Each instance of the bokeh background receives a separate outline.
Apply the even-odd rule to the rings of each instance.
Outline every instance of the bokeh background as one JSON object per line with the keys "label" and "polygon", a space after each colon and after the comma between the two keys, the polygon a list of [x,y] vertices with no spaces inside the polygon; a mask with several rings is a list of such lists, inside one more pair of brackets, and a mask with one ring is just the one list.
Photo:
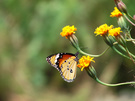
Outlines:
{"label": "bokeh background", "polygon": [[[73,83],[68,83],[63,80],[57,70],[46,62],[46,57],[52,54],[61,52],[76,53],[76,50],[70,43],[67,39],[60,36],[60,33],[63,27],[67,25],[74,25],[77,27],[77,31],[76,35],[79,41],[80,47],[85,51],[92,54],[99,54],[105,50],[107,46],[104,42],[100,36],[95,36],[94,33],[95,28],[105,23],[109,25],[113,25],[117,27],[117,18],[110,18],[110,14],[113,10],[115,5],[113,0],[0,0],[0,101],[66,101],[130,101],[135,101],[135,90],[134,85],[130,85],[115,87],[107,87],[99,84],[87,75],[86,71],[81,72],[78,68],[77,77]],[[103,81],[109,83],[116,83],[120,82],[131,81],[135,79],[135,65],[130,61],[120,56],[110,49],[103,56],[93,59],[97,62],[91,64],[95,67],[99,78]],[[135,15],[135,0],[123,0],[127,7],[131,15]],[[135,37],[135,27],[130,25],[133,39]],[[135,53],[135,48],[133,44],[129,43],[129,47],[131,51]]]}

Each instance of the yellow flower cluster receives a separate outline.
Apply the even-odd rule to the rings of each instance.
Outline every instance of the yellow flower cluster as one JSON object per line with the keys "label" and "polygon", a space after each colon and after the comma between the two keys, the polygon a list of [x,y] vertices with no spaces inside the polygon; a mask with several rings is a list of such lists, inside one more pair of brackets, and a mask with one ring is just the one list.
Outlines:
{"label": "yellow flower cluster", "polygon": [[120,27],[116,28],[114,28],[110,30],[109,31],[109,35],[114,36],[119,36],[120,34],[120,32],[122,32]]}
{"label": "yellow flower cluster", "polygon": [[118,17],[122,16],[122,13],[116,8],[118,7],[114,7],[114,11],[112,12],[111,13],[110,17]]}
{"label": "yellow flower cluster", "polygon": [[106,24],[104,24],[96,28],[94,33],[97,35],[98,35],[102,36],[107,34],[110,29],[112,29],[113,25],[109,26]]}
{"label": "yellow flower cluster", "polygon": [[65,35],[66,39],[69,35],[70,36],[75,33],[76,30],[77,32],[77,28],[74,27],[74,25],[70,26],[66,26],[63,28],[61,33],[60,34],[63,38]]}
{"label": "yellow flower cluster", "polygon": [[96,62],[92,59],[95,57],[86,56],[88,57],[85,56],[82,56],[79,60],[79,64],[76,66],[78,67],[82,70],[80,71],[83,71],[83,69],[88,67],[89,66],[90,66],[92,60],[92,62]]}
{"label": "yellow flower cluster", "polygon": [[107,35],[107,34],[112,36],[116,36],[120,35],[120,32],[122,32],[120,27],[114,28],[113,29],[113,25],[109,26],[106,24],[104,24],[102,25],[97,28],[96,29],[94,33],[97,35],[104,36],[102,35]]}

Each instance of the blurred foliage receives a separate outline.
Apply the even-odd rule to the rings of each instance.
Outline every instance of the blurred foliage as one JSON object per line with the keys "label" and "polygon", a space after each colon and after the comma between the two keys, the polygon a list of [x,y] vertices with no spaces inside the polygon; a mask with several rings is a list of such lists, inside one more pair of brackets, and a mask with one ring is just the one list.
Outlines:
{"label": "blurred foliage", "polygon": [[[92,79],[87,76],[86,72],[82,72],[78,71],[77,79],[72,83],[68,84],[63,81],[56,69],[50,66],[46,61],[46,57],[52,54],[62,52],[68,52],[75,53],[76,51],[66,39],[61,37],[59,34],[64,26],[69,25],[75,25],[78,30],[76,36],[78,37],[80,44],[84,49],[90,53],[97,54],[101,53],[107,46],[100,37],[96,37],[93,33],[95,28],[100,25],[104,23],[113,24],[117,26],[116,18],[109,18],[110,13],[113,9],[114,5],[114,0],[0,0],[0,101],[49,101],[60,100],[64,101],[69,100],[89,100],[94,97],[94,93],[92,93],[97,91],[92,92],[89,90],[96,90],[92,87],[100,87],[99,85],[95,86],[96,82],[91,80]],[[95,58],[96,64],[93,64],[102,80],[106,80],[108,82],[120,82],[134,79],[133,76],[135,72],[134,65],[128,60],[122,58],[111,50],[109,50],[105,55],[99,58]],[[123,0],[127,6],[130,14],[134,15],[134,8],[135,0]],[[135,33],[135,29],[132,28],[132,33]],[[100,89],[99,93],[103,91]],[[134,51],[133,47],[130,48]],[[106,73],[103,72],[106,71]]]}

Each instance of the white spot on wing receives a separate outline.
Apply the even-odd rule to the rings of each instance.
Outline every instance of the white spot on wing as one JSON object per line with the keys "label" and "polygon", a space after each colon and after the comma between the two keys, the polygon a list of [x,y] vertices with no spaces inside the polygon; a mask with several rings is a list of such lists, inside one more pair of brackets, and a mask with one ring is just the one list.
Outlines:
{"label": "white spot on wing", "polygon": [[57,54],[55,58],[55,64],[57,62],[57,58],[58,59],[60,54]]}

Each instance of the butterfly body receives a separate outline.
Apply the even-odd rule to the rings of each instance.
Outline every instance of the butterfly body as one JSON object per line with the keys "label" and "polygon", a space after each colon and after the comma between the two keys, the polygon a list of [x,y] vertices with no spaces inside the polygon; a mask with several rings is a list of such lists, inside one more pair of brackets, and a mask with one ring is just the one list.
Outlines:
{"label": "butterfly body", "polygon": [[76,77],[76,73],[77,67],[78,58],[77,55],[79,54],[64,53],[57,53],[59,54],[54,54],[47,57],[46,59],[48,63],[57,69],[60,73],[63,79],[68,82],[72,82]]}

